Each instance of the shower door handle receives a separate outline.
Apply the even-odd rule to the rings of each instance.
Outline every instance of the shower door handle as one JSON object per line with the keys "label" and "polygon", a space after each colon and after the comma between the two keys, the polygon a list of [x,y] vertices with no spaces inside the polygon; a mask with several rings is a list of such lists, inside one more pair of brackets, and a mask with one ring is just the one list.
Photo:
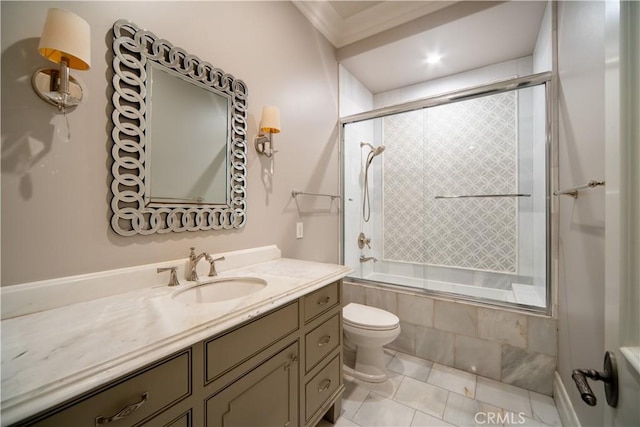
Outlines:
{"label": "shower door handle", "polygon": [[439,195],[434,197],[434,199],[450,199],[471,198],[506,198],[527,197],[531,197],[531,194],[517,194],[487,194],[465,195]]}
{"label": "shower door handle", "polygon": [[605,384],[605,394],[607,402],[611,407],[616,407],[618,398],[618,385],[617,368],[615,356],[613,352],[608,351],[605,353],[604,366],[604,371],[600,372],[593,369],[577,369],[573,370],[572,377],[580,393],[582,399],[588,406],[596,406],[597,400],[588,383],[587,378],[598,381],[603,381]]}

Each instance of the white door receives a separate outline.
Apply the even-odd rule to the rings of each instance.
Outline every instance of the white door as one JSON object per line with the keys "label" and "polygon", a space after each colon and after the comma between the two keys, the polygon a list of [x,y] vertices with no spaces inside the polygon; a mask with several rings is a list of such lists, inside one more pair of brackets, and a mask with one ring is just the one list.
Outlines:
{"label": "white door", "polygon": [[[640,224],[640,103],[640,25],[640,2],[611,0],[606,3],[606,79],[605,88],[606,134],[606,207],[605,340],[605,351],[613,351],[617,361],[619,399],[616,407],[605,406],[605,426],[640,426]],[[595,382],[591,387],[600,387]]]}

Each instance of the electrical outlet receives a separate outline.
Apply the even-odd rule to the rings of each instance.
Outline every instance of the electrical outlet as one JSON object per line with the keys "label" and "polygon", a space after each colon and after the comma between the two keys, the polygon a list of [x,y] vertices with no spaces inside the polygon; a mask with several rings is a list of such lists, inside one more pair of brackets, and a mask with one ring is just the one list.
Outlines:
{"label": "electrical outlet", "polygon": [[303,223],[301,222],[297,222],[296,225],[296,238],[299,239],[303,238]]}

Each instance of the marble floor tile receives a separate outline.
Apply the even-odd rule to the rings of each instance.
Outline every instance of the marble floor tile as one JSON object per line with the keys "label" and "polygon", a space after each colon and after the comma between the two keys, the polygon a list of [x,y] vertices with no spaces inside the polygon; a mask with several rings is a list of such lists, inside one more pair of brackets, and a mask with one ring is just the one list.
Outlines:
{"label": "marble floor tile", "polygon": [[501,426],[503,413],[502,409],[495,406],[454,393],[450,393],[447,403],[443,419],[457,426],[484,426],[488,425],[495,426]]}
{"label": "marble floor tile", "polygon": [[504,424],[505,427],[514,427],[518,426],[525,427],[549,427],[540,421],[532,419],[528,417],[522,416],[513,412],[505,411],[505,415]]}
{"label": "marble floor tile", "polygon": [[445,408],[447,402],[448,392],[443,389],[423,382],[410,377],[404,377],[395,395],[394,400],[409,406],[427,414],[440,418],[442,418]]}
{"label": "marble floor tile", "polygon": [[392,426],[399,427],[409,427],[414,416],[415,410],[392,400],[378,395],[374,393],[369,394],[355,415],[353,422],[362,426],[371,427],[377,426],[386,427]]}
{"label": "marble floor tile", "polygon": [[349,381],[345,380],[344,384],[345,386],[345,390],[343,394],[342,409],[342,417],[351,420],[353,419],[356,413],[366,398],[370,391],[354,382],[353,380]]}
{"label": "marble floor tile", "polygon": [[477,377],[476,392],[475,398],[480,401],[485,402],[516,413],[517,414],[522,413],[524,416],[532,418],[532,414],[531,403],[528,391],[520,388],[482,377]]}
{"label": "marble floor tile", "polygon": [[359,425],[345,418],[339,418],[334,426],[337,427],[359,427]]}
{"label": "marble floor tile", "polygon": [[387,368],[391,371],[423,381],[426,381],[429,376],[431,370],[432,362],[413,356],[403,353],[397,353],[388,365]]}
{"label": "marble floor tile", "polygon": [[554,401],[551,397],[541,394],[535,392],[529,391],[533,414],[533,419],[550,426],[562,426],[562,423]]}
{"label": "marble floor tile", "polygon": [[318,427],[360,427],[359,425],[347,419],[344,416],[339,418],[335,424],[333,424],[328,421],[324,419],[321,419],[319,423],[315,426]]}
{"label": "marble floor tile", "polygon": [[397,352],[396,350],[385,348],[383,348],[383,353],[385,362],[385,366],[387,366],[392,360],[396,354]]}
{"label": "marble floor tile", "polygon": [[420,411],[416,411],[412,422],[410,427],[457,427],[452,424],[450,424],[443,420],[439,418],[423,413]]}
{"label": "marble floor tile", "polygon": [[[342,415],[334,425],[323,419],[316,427],[367,427],[371,426],[394,427],[462,427],[480,425],[489,426],[562,427],[561,421],[552,398],[544,395],[475,375],[433,362],[426,382],[391,370],[389,380],[381,384],[366,383],[345,375],[345,392],[343,396]],[[385,354],[395,365],[410,361],[401,366],[403,373],[410,366],[419,369],[411,364],[431,364],[428,360],[421,362],[412,356],[386,349]],[[475,399],[464,395],[465,389],[471,389],[470,379],[475,385]],[[488,414],[494,414],[490,421]]]}
{"label": "marble floor tile", "polygon": [[386,381],[379,383],[372,383],[363,381],[356,379],[352,379],[356,384],[370,391],[372,391],[384,397],[391,398],[394,396],[403,379],[403,376],[399,374],[389,370],[388,374],[388,378]]}
{"label": "marble floor tile", "polygon": [[475,398],[476,380],[476,375],[453,368],[438,364],[433,364],[428,378],[426,382],[440,387],[445,389],[471,398]]}

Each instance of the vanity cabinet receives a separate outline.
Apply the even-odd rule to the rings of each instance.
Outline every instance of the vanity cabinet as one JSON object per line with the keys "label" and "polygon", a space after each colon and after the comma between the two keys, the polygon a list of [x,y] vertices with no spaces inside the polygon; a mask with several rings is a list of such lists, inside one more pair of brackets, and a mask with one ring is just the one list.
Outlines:
{"label": "vanity cabinet", "polygon": [[91,427],[105,425],[117,427],[284,426],[313,427],[324,416],[335,422],[341,411],[341,399],[344,388],[342,377],[342,343],[341,282],[340,280],[212,337],[117,380],[17,424],[21,426],[56,427],[64,426]]}
{"label": "vanity cabinet", "polygon": [[211,339],[205,343],[206,372],[205,377],[205,398],[206,426],[262,427],[267,426],[315,426],[325,414],[334,423],[341,413],[341,399],[344,389],[342,374],[341,282],[334,282],[262,317]]}

